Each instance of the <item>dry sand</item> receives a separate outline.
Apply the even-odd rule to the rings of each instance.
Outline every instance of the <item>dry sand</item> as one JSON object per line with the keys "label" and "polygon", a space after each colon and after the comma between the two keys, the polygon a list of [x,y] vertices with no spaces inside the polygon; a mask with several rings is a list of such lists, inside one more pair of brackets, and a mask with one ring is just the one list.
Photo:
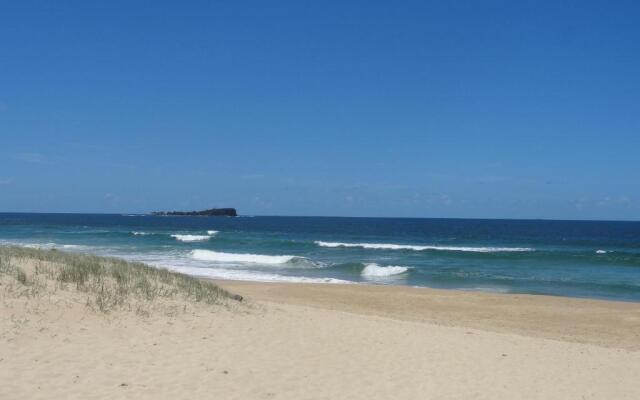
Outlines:
{"label": "dry sand", "polygon": [[620,302],[532,295],[488,293],[420,288],[401,286],[324,284],[263,283],[232,281],[218,281],[219,286],[251,297],[256,300],[298,305],[401,320],[430,323],[439,325],[465,327],[497,332],[513,333],[544,338],[640,351],[640,303]]}
{"label": "dry sand", "polygon": [[87,307],[78,293],[61,291],[38,297],[15,296],[0,286],[0,399],[439,399],[640,399],[640,304],[543,297],[454,292],[392,287],[221,282],[221,286],[246,296],[242,306],[230,307],[193,304],[178,313],[152,312],[147,318],[125,310],[104,315]]}

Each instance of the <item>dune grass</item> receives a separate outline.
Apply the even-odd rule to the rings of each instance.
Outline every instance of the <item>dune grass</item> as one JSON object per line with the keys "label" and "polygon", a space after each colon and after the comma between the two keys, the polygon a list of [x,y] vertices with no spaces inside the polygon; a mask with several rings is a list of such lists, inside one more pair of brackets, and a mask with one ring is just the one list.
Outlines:
{"label": "dune grass", "polygon": [[7,246],[0,246],[0,278],[3,285],[9,287],[16,293],[26,296],[36,296],[50,290],[71,290],[86,295],[88,305],[94,307],[104,313],[117,309],[135,307],[140,313],[147,313],[150,306],[162,299],[210,304],[225,304],[232,300],[240,300],[239,296],[233,296],[213,283],[164,269],[156,268],[140,263],[128,262],[121,259],[30,248]]}

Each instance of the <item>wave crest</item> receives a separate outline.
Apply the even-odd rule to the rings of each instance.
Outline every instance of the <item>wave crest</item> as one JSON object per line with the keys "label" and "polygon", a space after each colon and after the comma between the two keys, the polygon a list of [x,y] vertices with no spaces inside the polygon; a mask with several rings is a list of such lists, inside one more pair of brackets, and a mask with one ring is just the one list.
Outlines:
{"label": "wave crest", "polygon": [[171,234],[173,235],[169,235],[177,240],[185,242],[196,242],[209,240],[211,236],[209,235],[201,235],[181,234]]}
{"label": "wave crest", "polygon": [[409,267],[397,266],[381,266],[375,263],[366,264],[361,273],[362,276],[367,277],[385,277],[402,274],[408,271]]}
{"label": "wave crest", "polygon": [[197,249],[191,252],[191,257],[197,260],[221,263],[259,264],[268,265],[287,265],[308,266],[317,267],[322,265],[303,257],[288,255],[265,255],[246,253],[228,253]]}
{"label": "wave crest", "polygon": [[504,252],[522,252],[535,251],[531,248],[517,247],[480,247],[458,246],[432,246],[406,245],[379,243],[349,243],[333,242],[315,241],[315,244],[322,247],[336,248],[340,247],[351,248],[378,249],[385,250],[403,250],[424,251],[428,250],[443,251],[481,252],[481,253]]}

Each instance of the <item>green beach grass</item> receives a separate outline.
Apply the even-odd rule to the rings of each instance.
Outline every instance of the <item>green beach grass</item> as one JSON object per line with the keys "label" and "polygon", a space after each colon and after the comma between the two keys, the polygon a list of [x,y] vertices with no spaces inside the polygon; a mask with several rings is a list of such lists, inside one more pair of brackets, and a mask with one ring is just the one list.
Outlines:
{"label": "green beach grass", "polygon": [[141,263],[129,262],[120,259],[81,254],[68,253],[59,251],[9,246],[0,246],[0,287],[4,292],[19,296],[34,297],[57,291],[72,291],[85,297],[87,306],[97,309],[104,313],[122,309],[134,310],[138,313],[148,315],[160,303],[167,303],[159,300],[168,300],[175,310],[177,303],[201,303],[211,305],[227,305],[242,298],[230,294],[213,283],[179,273],[152,267]]}

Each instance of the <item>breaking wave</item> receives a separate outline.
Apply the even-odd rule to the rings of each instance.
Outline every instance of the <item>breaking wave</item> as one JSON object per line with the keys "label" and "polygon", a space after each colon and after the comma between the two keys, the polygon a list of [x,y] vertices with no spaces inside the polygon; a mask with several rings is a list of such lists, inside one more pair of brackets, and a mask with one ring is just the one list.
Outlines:
{"label": "breaking wave", "polygon": [[381,266],[375,263],[366,263],[361,273],[362,276],[367,277],[385,277],[402,274],[408,271],[409,267],[397,266]]}
{"label": "breaking wave", "polygon": [[[170,234],[171,237],[177,240],[187,242],[203,241],[207,240],[211,237],[216,235],[220,232],[216,230],[207,230],[207,235],[187,234]],[[133,231],[131,231],[130,234],[136,236],[162,235],[167,235],[167,233],[157,232]]]}
{"label": "breaking wave", "polygon": [[406,245],[379,243],[349,243],[333,242],[315,241],[315,244],[322,247],[336,248],[340,247],[351,248],[378,249],[385,250],[403,250],[424,251],[428,250],[443,251],[479,252],[483,253],[504,252],[523,252],[534,251],[534,248],[514,247],[478,247],[456,246],[432,246],[410,245]]}
{"label": "breaking wave", "polygon": [[314,283],[354,284],[354,282],[345,280],[327,277],[323,278],[318,278],[299,276],[290,276],[258,271],[242,270],[219,268],[204,268],[180,266],[168,265],[161,266],[168,268],[174,271],[184,273],[189,275],[217,279],[223,279],[247,281],[270,282],[289,282]]}
{"label": "breaking wave", "polygon": [[181,234],[171,234],[173,235],[169,235],[177,240],[185,242],[196,242],[209,240],[212,237],[209,235],[201,235]]}
{"label": "breaking wave", "polygon": [[191,252],[191,257],[197,260],[204,261],[209,261],[219,263],[261,264],[264,265],[294,265],[320,267],[322,264],[314,262],[306,258],[297,256],[287,255],[265,255],[246,253],[229,253],[198,249]]}

